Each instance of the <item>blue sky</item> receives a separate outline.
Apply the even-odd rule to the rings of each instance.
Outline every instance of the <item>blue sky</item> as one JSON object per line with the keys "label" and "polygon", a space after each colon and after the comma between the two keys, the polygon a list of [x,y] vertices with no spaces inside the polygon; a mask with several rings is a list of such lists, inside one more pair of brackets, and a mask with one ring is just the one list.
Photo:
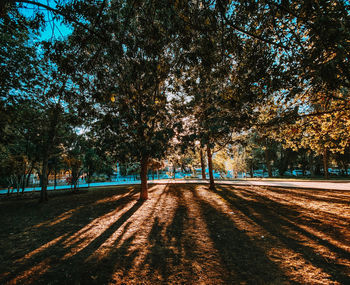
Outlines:
{"label": "blue sky", "polygon": [[43,32],[41,32],[40,38],[43,40],[50,40],[51,38],[56,39],[64,37],[68,35],[72,32],[71,28],[68,26],[63,24],[56,20],[55,20],[46,24],[46,27]]}
{"label": "blue sky", "polygon": [[[23,4],[24,8],[20,9],[22,14],[27,17],[33,17],[36,12],[41,12],[44,16],[46,24],[44,29],[40,33],[39,40],[52,40],[59,39],[68,35],[73,31],[70,26],[65,24],[59,19],[54,19],[54,14],[46,10],[35,5],[29,4]],[[46,0],[36,1],[54,8],[56,7],[54,1]]]}

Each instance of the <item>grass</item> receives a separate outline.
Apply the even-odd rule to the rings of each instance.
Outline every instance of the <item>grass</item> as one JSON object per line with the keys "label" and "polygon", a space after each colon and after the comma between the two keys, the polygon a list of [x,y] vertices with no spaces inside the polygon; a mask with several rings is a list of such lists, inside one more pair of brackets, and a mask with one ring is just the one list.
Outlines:
{"label": "grass", "polygon": [[207,185],[193,184],[166,184],[150,186],[150,199],[143,203],[138,203],[139,186],[126,186],[91,189],[79,195],[55,195],[48,203],[38,204],[36,199],[0,200],[0,284],[162,284],[166,283],[181,284],[349,284],[350,272],[350,191],[291,189],[251,186],[239,186],[221,185],[214,191],[209,190]]}

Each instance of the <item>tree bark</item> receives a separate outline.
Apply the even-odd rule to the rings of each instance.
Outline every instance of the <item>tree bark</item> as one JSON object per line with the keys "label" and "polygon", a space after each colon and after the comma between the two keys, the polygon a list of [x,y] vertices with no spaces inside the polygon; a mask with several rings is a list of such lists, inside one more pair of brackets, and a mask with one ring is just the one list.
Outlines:
{"label": "tree bark", "polygon": [[141,187],[140,200],[143,201],[148,199],[148,189],[147,178],[148,162],[148,158],[147,156],[143,156],[141,159],[141,171],[140,175],[141,181]]}
{"label": "tree bark", "polygon": [[22,182],[23,178],[22,180],[23,175],[17,175],[17,195],[19,195],[20,187],[21,189]]}
{"label": "tree bark", "polygon": [[32,172],[33,168],[33,167],[32,165],[27,175],[24,174],[24,177],[22,185],[22,195],[24,192],[26,187],[28,187],[30,176]]}
{"label": "tree bark", "polygon": [[202,147],[200,150],[200,159],[201,165],[202,175],[202,179],[205,180],[206,180],[205,166],[205,162]]}
{"label": "tree bark", "polygon": [[25,184],[27,188],[29,185],[29,183],[30,177],[33,171],[34,167],[33,163],[32,165],[26,179],[26,184]]}
{"label": "tree bark", "polygon": [[325,179],[329,179],[328,166],[328,152],[327,148],[324,148],[323,153],[323,163],[324,173],[324,177]]}
{"label": "tree bark", "polygon": [[54,172],[54,190],[56,190],[57,182],[57,171],[55,167]]}
{"label": "tree bark", "polygon": [[77,184],[79,177],[79,173],[77,169],[76,169],[74,165],[72,168],[72,177],[73,191],[76,192],[77,190]]}
{"label": "tree bark", "polygon": [[49,201],[48,200],[47,192],[48,176],[48,146],[45,146],[45,149],[43,155],[43,161],[41,179],[41,187],[40,198],[39,202]]}
{"label": "tree bark", "polygon": [[254,172],[253,168],[250,168],[250,177],[253,178],[254,176]]}
{"label": "tree bark", "polygon": [[77,181],[76,177],[73,176],[72,179],[73,188],[73,192],[77,192]]}
{"label": "tree bark", "polygon": [[44,146],[43,159],[42,173],[43,177],[41,189],[41,193],[39,202],[48,201],[47,191],[48,175],[48,168],[49,152],[49,148],[53,146],[52,145],[54,141],[56,130],[56,129],[58,122],[59,109],[60,99],[59,100],[54,109],[53,112],[50,123],[50,127],[48,131],[48,136]]}
{"label": "tree bark", "polygon": [[209,174],[209,178],[210,184],[209,189],[214,190],[216,190],[215,185],[213,174],[212,159],[212,155],[211,150],[209,146],[207,146],[207,154],[208,162]]}

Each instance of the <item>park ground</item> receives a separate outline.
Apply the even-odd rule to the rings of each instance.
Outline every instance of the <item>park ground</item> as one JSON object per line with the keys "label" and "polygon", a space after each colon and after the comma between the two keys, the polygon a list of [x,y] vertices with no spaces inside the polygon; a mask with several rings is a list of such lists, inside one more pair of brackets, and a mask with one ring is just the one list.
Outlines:
{"label": "park ground", "polygon": [[143,203],[138,202],[139,186],[135,185],[93,189],[76,194],[52,194],[49,203],[40,204],[30,195],[17,199],[0,199],[0,284],[196,284],[350,284],[350,191],[288,188],[251,185],[218,185],[216,191],[209,190],[206,184],[158,184],[150,187],[150,199]]}

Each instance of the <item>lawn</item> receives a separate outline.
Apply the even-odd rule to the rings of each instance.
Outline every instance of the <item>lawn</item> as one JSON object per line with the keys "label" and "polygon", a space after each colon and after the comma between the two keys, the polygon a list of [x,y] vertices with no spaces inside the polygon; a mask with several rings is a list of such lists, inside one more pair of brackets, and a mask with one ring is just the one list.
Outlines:
{"label": "lawn", "polygon": [[36,199],[1,199],[0,204],[0,284],[158,284],[162,283],[185,284],[350,284],[350,191],[338,191],[287,189],[272,187],[244,186],[218,186],[216,191],[210,191],[207,185],[192,184],[151,185],[149,200],[138,204],[139,186],[128,186],[94,189],[75,195],[57,195],[44,204],[38,204]]}

